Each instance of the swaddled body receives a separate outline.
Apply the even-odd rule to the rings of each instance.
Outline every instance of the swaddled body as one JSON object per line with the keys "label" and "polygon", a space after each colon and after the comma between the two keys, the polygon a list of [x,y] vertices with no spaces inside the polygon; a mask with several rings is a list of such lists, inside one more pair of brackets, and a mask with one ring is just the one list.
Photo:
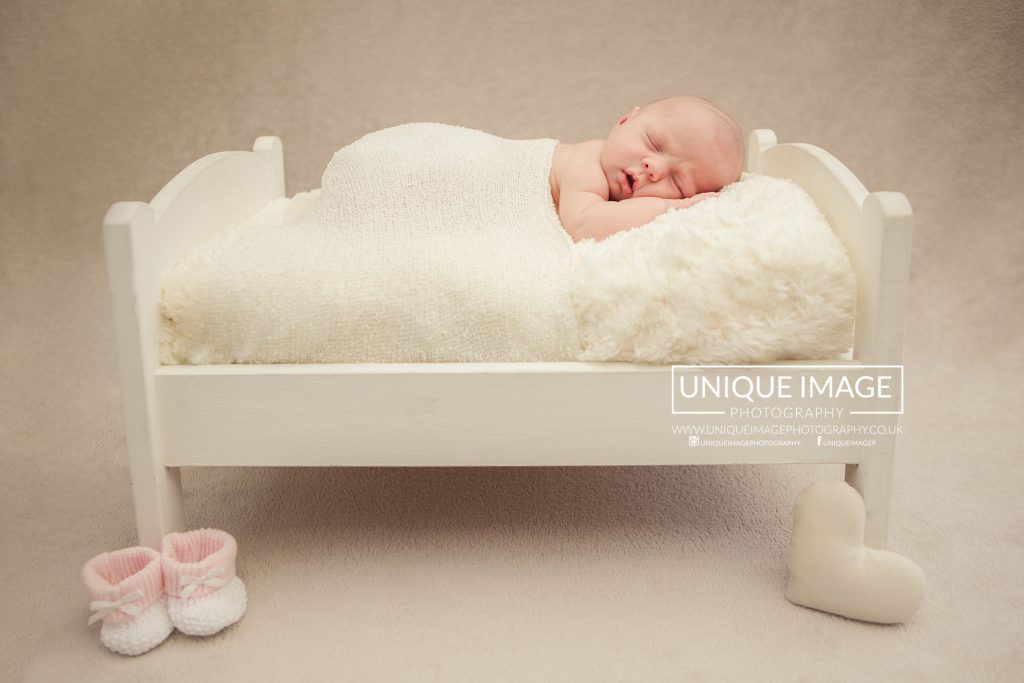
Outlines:
{"label": "swaddled body", "polygon": [[343,268],[358,285],[348,285],[345,305],[360,333],[346,333],[363,346],[346,352],[346,357],[373,362],[438,361],[500,361],[575,358],[579,348],[569,294],[572,243],[561,226],[549,193],[549,179],[555,139],[509,140],[468,128],[434,123],[412,123],[371,133],[336,152],[323,176],[320,202],[312,228],[331,238],[331,249],[310,257],[324,272]]}
{"label": "swaddled body", "polygon": [[[668,98],[634,109],[618,120],[606,139],[555,145],[548,173],[549,194],[561,225],[574,241],[589,238],[600,240],[619,231],[642,226],[670,208],[688,208],[740,178],[744,162],[742,131],[730,116],[706,100],[686,96]],[[482,201],[508,201],[503,192],[521,192],[512,144],[535,145],[538,141],[514,141],[463,128],[438,124],[410,124],[390,129],[384,141],[374,132],[340,151],[333,162],[333,182],[349,188],[335,196],[348,203],[346,214],[373,210],[383,195],[379,191],[402,179],[409,193],[387,198],[388,205],[424,202],[424,211],[445,221],[443,213],[425,211],[429,207],[442,207],[450,198],[472,192]],[[371,150],[379,158],[376,166],[355,160],[369,144],[382,145]],[[493,153],[498,145],[511,150],[489,164],[476,163]],[[354,158],[351,168],[339,168],[345,157]],[[356,207],[351,201],[357,196],[368,204]],[[463,131],[458,141],[451,137],[454,131]]]}
{"label": "swaddled body", "polygon": [[161,359],[162,363],[348,363],[556,361],[575,360],[579,353],[578,334],[570,297],[572,242],[561,227],[551,199],[548,181],[556,140],[506,140],[480,131],[433,123],[415,123],[374,132],[337,151],[324,173],[321,189],[276,201],[235,229],[227,230],[177,264],[163,280]]}

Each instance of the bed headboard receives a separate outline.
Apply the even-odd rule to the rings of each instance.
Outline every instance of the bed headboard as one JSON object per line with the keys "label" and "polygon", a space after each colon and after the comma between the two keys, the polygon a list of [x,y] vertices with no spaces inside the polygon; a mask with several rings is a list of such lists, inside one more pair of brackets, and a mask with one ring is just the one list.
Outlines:
{"label": "bed headboard", "polygon": [[814,145],[794,143],[779,144],[772,130],[753,130],[747,144],[747,171],[792,180],[809,193],[845,246],[856,274],[858,283],[857,311],[853,357],[861,362],[873,364],[901,364],[904,319],[909,281],[912,223],[912,212],[908,199],[900,192],[869,192],[856,176],[834,156]]}

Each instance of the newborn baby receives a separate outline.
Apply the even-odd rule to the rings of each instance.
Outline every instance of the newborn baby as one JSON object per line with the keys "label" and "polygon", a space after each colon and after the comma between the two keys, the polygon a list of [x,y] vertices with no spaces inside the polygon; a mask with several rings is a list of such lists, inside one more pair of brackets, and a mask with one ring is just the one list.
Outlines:
{"label": "newborn baby", "polygon": [[684,208],[699,202],[740,178],[744,163],[743,132],[733,119],[710,102],[696,97],[670,97],[634,109],[618,121],[605,140],[592,140],[575,144],[559,144],[554,151],[549,179],[552,198],[563,226],[575,243],[588,237],[599,241],[617,232],[644,225],[671,207]]}

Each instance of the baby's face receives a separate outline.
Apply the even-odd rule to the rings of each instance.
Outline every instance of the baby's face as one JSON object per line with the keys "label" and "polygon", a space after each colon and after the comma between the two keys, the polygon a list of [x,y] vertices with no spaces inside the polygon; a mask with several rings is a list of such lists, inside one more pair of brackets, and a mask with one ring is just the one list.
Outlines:
{"label": "baby's face", "polygon": [[743,163],[742,140],[734,124],[729,123],[708,104],[691,98],[679,98],[642,109],[638,106],[618,121],[609,134],[601,153],[601,164],[609,185],[609,199],[616,201],[636,197],[687,198],[705,192],[714,192],[739,178]]}

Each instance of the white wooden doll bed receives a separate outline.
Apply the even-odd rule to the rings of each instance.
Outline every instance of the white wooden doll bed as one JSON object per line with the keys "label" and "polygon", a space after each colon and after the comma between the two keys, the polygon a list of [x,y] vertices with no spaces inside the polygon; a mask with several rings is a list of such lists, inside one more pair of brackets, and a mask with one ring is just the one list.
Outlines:
{"label": "white wooden doll bed", "polygon": [[[669,410],[671,367],[621,363],[544,362],[522,363],[298,364],[162,366],[158,362],[160,276],[186,251],[215,232],[237,224],[285,192],[282,144],[277,137],[260,137],[250,152],[221,152],[196,160],[173,179],[149,202],[118,202],[109,209],[104,224],[108,272],[113,296],[129,461],[139,542],[156,548],[165,532],[184,529],[180,466],[468,466],[663,465],[753,463],[844,463],[846,479],[862,493],[867,511],[865,543],[879,549],[885,547],[895,437],[880,436],[875,446],[819,448],[812,437],[799,447],[746,447],[692,448],[670,429],[680,418]],[[807,144],[777,144],[773,131],[756,129],[749,137],[747,171],[795,180],[812,196],[846,246],[859,282],[853,358],[835,364],[900,364],[908,281],[912,223],[910,204],[900,192],[869,192],[847,168],[827,152]],[[862,419],[894,426],[897,415],[871,415]]]}

